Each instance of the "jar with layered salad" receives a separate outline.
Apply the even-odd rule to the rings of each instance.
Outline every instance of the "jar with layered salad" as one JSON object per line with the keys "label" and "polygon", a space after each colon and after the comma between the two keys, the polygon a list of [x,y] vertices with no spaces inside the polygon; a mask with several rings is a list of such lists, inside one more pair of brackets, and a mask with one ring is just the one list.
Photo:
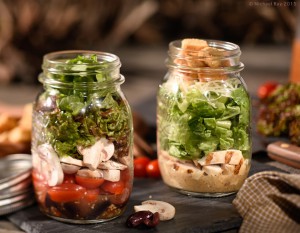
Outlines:
{"label": "jar with layered salad", "polygon": [[36,198],[41,211],[45,214],[59,221],[82,224],[102,222],[116,218],[123,213],[131,193],[133,180],[133,159],[132,155],[133,133],[132,115],[129,105],[122,92],[120,86],[124,81],[124,77],[120,73],[120,61],[118,57],[110,53],[87,51],[62,51],[45,54],[42,67],[43,71],[39,76],[39,80],[43,85],[44,89],[38,96],[34,104],[33,115],[32,149],[33,165],[33,181]]}
{"label": "jar with layered salad", "polygon": [[169,50],[167,62],[168,72],[159,88],[157,99],[157,141],[159,165],[163,180],[167,185],[184,194],[195,196],[219,197],[237,192],[244,182],[249,172],[251,159],[250,112],[250,98],[247,92],[245,84],[239,72],[245,67],[240,61],[241,50],[237,44],[221,41],[193,39],[184,39],[169,43]]}

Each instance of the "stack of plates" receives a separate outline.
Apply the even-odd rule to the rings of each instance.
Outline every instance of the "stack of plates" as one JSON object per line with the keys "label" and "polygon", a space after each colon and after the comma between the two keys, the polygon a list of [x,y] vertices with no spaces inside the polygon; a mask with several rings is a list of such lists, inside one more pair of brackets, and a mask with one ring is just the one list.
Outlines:
{"label": "stack of plates", "polygon": [[21,209],[34,203],[34,197],[33,192],[31,175],[32,165],[32,159],[31,155],[25,154],[11,154],[13,155],[8,155],[1,159],[0,160],[0,215],[3,215],[11,213]]}

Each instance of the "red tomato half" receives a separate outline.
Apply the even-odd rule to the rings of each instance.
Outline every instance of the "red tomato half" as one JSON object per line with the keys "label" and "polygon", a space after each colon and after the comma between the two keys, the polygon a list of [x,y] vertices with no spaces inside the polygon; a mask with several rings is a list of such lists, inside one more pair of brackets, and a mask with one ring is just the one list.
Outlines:
{"label": "red tomato half", "polygon": [[263,99],[270,95],[276,88],[278,85],[278,83],[277,82],[273,82],[269,81],[270,82],[267,82],[261,85],[258,90],[257,94],[260,99]]}
{"label": "red tomato half", "polygon": [[145,177],[147,176],[147,172],[146,170],[147,166],[151,160],[147,157],[139,157],[134,159],[134,176],[137,177]]}
{"label": "red tomato half", "polygon": [[108,192],[112,194],[121,194],[123,191],[125,187],[125,183],[121,180],[120,181],[114,182],[109,181],[105,181],[101,187],[105,192]]}
{"label": "red tomato half", "polygon": [[62,184],[57,186],[51,187],[48,191],[48,193],[51,199],[52,200],[56,202],[65,202],[76,201],[82,198],[86,190],[85,188],[79,185],[71,183],[64,183]]}
{"label": "red tomato half", "polygon": [[89,202],[93,202],[97,201],[98,198],[100,194],[101,194],[100,189],[96,188],[98,189],[88,189],[85,194],[85,199]]}
{"label": "red tomato half", "polygon": [[156,159],[154,160],[152,160],[147,166],[146,171],[147,169],[147,174],[149,177],[156,178],[160,178],[161,176],[160,170],[159,167],[158,160]]}
{"label": "red tomato half", "polygon": [[99,187],[103,184],[104,180],[103,178],[97,178],[85,177],[76,175],[75,179],[77,184],[78,184],[86,188],[90,189],[94,189]]}

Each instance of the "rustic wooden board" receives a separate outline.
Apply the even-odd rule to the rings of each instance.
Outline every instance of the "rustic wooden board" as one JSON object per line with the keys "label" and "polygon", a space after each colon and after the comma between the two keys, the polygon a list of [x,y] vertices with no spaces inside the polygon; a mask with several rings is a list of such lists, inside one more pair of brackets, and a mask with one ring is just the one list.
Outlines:
{"label": "rustic wooden board", "polygon": [[[226,231],[235,232],[241,224],[242,220],[232,204],[235,195],[219,198],[196,198],[183,195],[173,191],[164,184],[161,180],[145,179],[136,179],[134,183],[133,193],[132,193],[128,207],[123,216],[109,222],[89,225],[77,225],[62,223],[51,219],[41,214],[36,204],[13,214],[7,217],[12,222],[20,227],[24,231],[32,233],[55,233],[59,232],[70,233],[83,233],[99,232],[104,233],[145,232],[170,233],[222,232]],[[133,205],[138,204],[151,197],[153,199],[166,201],[173,204],[176,209],[176,215],[173,220],[162,222],[154,229],[146,229],[142,231],[139,229],[126,228],[125,223],[127,218],[133,211]],[[253,161],[250,175],[265,170],[275,170],[275,168],[255,161]]]}

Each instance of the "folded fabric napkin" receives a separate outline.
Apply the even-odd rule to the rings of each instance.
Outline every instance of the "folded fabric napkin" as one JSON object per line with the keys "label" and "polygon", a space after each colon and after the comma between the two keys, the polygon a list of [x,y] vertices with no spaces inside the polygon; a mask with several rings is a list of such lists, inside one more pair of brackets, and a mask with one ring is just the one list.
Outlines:
{"label": "folded fabric napkin", "polygon": [[300,232],[300,174],[289,174],[272,171],[266,171],[257,173],[246,179],[244,184],[237,194],[236,198],[233,200],[233,204],[243,218],[243,221],[239,231],[241,233],[250,233],[254,232],[261,233],[292,233]]}

